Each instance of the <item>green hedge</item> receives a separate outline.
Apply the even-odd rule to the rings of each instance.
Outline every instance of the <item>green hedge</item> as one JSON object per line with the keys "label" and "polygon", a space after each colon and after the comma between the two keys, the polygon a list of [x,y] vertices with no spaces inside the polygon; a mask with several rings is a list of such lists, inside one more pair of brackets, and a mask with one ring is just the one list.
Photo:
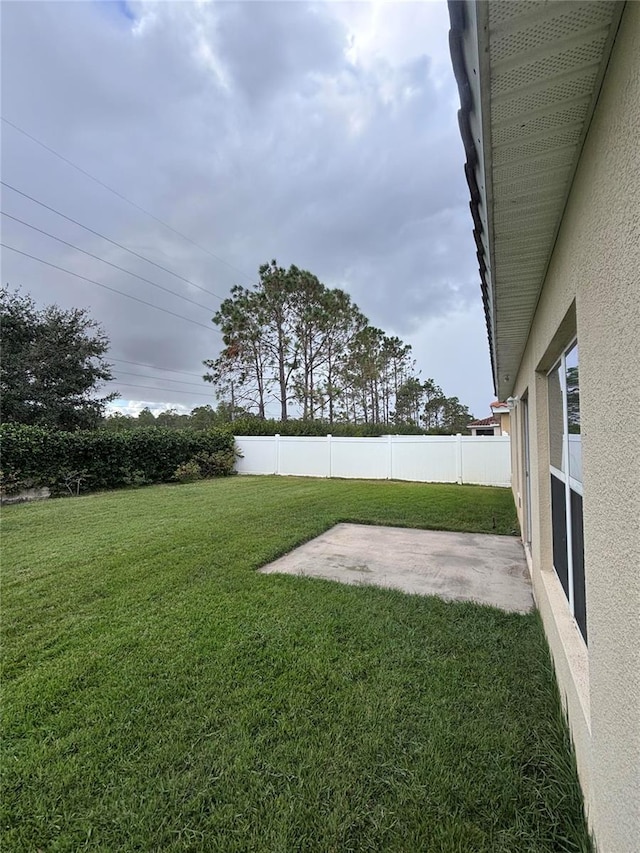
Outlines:
{"label": "green hedge", "polygon": [[218,473],[232,474],[235,460],[235,444],[232,432],[227,429],[214,429],[206,431],[179,431],[157,427],[137,429],[129,432],[115,433],[105,430],[72,432],[52,431],[36,426],[5,424],[0,426],[2,486],[6,493],[32,487],[49,486],[56,492],[67,492],[69,482],[81,479],[81,491],[98,490],[171,481],[178,468],[200,454],[214,455],[219,460]]}
{"label": "green hedge", "polygon": [[413,425],[401,425],[338,423],[331,424],[327,421],[313,420],[292,419],[285,422],[271,419],[262,420],[256,417],[237,419],[230,425],[235,435],[242,436],[271,436],[277,434],[285,436],[324,436],[330,434],[336,437],[375,437],[388,434],[425,434],[425,431]]}

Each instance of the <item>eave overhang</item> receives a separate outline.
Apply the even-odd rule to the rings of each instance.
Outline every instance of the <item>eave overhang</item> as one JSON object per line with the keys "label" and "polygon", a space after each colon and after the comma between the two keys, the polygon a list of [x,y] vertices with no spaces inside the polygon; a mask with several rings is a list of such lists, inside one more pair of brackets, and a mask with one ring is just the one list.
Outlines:
{"label": "eave overhang", "polygon": [[625,2],[517,0],[449,0],[451,57],[462,103],[458,116],[466,157],[465,172],[471,195],[470,202],[496,396],[502,400],[511,395],[583,144],[597,100]]}

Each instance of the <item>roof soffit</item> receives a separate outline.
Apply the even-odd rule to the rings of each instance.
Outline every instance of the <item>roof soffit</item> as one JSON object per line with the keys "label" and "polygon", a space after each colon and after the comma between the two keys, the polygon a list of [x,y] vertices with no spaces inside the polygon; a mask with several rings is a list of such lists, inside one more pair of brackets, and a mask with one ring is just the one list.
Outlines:
{"label": "roof soffit", "polygon": [[459,121],[467,158],[465,169],[471,193],[471,205],[496,394],[503,400],[512,390],[584,140],[595,106],[624,3],[575,0],[534,0],[473,2],[469,0],[450,0],[450,47],[461,99]]}

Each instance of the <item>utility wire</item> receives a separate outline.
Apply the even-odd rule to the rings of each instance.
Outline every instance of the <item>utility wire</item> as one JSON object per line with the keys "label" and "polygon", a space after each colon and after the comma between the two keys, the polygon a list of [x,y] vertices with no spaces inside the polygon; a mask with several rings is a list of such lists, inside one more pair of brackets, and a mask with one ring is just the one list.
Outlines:
{"label": "utility wire", "polygon": [[192,396],[207,396],[205,395],[199,395],[194,392],[187,391],[183,391],[176,389],[165,389],[154,386],[142,386],[134,384],[117,382],[117,380],[111,380],[114,382],[120,387],[126,387],[147,390],[157,391],[166,394],[178,393]]}
{"label": "utility wire", "polygon": [[108,242],[122,250],[142,260],[171,275],[195,288],[200,290],[222,301],[223,297],[199,285],[187,278],[133,250],[74,219],[54,208],[20,190],[4,181],[0,180],[0,184],[21,196],[92,234]]}
{"label": "utility wire", "polygon": [[202,374],[198,374],[191,372],[187,372],[159,366],[145,363],[140,363],[114,358],[109,355],[109,360],[134,366],[140,366],[157,370],[162,371],[178,373],[184,375],[202,378]]}
{"label": "utility wire", "polygon": [[0,115],[2,121],[41,147],[98,184],[119,198],[145,214],[175,234],[229,268],[238,272],[244,277],[252,281],[254,277],[249,275],[245,272],[199,244],[158,217],[143,207],[139,205],[73,162],[20,127],[5,117]]}
{"label": "utility wire", "polygon": [[119,271],[127,274],[163,291],[186,301],[194,305],[207,311],[215,312],[215,309],[197,302],[138,274],[91,253],[29,223],[4,211],[1,211],[2,215],[35,231],[68,247],[82,253],[111,267]]}
{"label": "utility wire", "polygon": [[[143,374],[133,373],[126,371],[119,371],[118,375],[122,375],[141,378],[146,378],[154,380],[167,381],[188,386],[197,387],[202,389],[203,385],[195,383],[187,382],[183,380],[176,380],[163,377],[153,376]],[[118,380],[110,380],[114,382]]]}
{"label": "utility wire", "polygon": [[69,270],[3,243],[0,243],[1,247],[55,269],[72,276],[105,289],[152,308],[203,328],[211,332],[212,328],[204,324],[139,298]]}

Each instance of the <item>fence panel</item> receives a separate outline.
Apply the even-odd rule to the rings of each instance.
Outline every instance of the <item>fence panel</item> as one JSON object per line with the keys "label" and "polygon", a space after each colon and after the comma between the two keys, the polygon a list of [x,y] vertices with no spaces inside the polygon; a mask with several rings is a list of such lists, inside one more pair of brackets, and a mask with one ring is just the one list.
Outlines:
{"label": "fence panel", "polygon": [[478,436],[466,437],[461,438],[462,464],[462,479],[464,483],[504,486],[510,486],[510,440],[508,436],[502,436],[490,437],[489,442],[486,441],[487,437]]}
{"label": "fence panel", "polygon": [[331,455],[331,476],[345,478],[378,479],[386,479],[390,477],[389,468],[389,442],[386,437],[380,438],[332,438],[330,439]]}
{"label": "fence panel", "polygon": [[241,474],[274,474],[278,471],[276,442],[273,436],[236,436],[235,440],[238,448],[242,454],[242,458],[238,459],[236,465],[236,471]]}
{"label": "fence panel", "polygon": [[457,457],[458,450],[456,436],[393,436],[393,464],[392,475],[394,479],[427,482],[458,482]]}
{"label": "fence panel", "polygon": [[276,473],[288,475],[326,477],[330,477],[329,452],[327,438],[322,436],[316,437],[281,437],[276,437],[279,442],[279,469]]}
{"label": "fence panel", "polygon": [[510,440],[508,436],[385,436],[374,438],[296,437],[275,436],[236,436],[236,443],[243,456],[237,463],[236,470],[244,474],[266,474],[373,479],[395,479],[423,482],[464,483],[504,486],[510,486]]}

